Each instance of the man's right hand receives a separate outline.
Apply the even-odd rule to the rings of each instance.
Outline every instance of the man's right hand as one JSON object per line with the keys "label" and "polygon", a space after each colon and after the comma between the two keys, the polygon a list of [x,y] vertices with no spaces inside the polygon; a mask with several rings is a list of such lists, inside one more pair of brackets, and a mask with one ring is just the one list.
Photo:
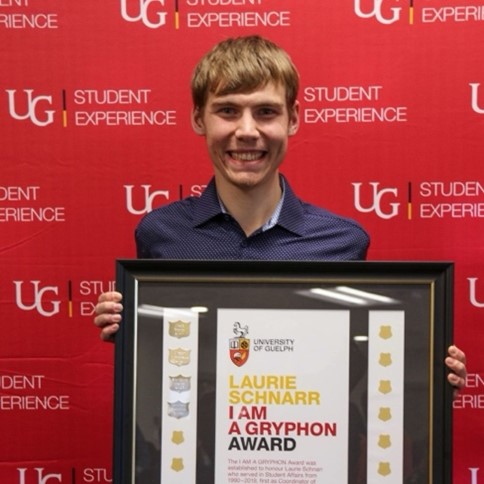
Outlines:
{"label": "man's right hand", "polygon": [[121,303],[122,299],[122,294],[115,291],[111,291],[100,294],[95,310],[96,316],[94,320],[94,324],[101,329],[100,337],[104,341],[114,342],[114,337],[119,328],[119,325],[121,321],[121,312],[123,308]]}

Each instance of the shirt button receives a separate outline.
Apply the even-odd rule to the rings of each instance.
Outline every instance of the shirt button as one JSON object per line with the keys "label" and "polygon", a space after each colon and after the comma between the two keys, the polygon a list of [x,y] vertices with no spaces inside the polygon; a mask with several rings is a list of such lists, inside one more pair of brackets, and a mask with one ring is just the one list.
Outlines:
{"label": "shirt button", "polygon": [[242,241],[244,242],[240,242],[242,243],[240,244],[242,248],[244,248],[248,246],[248,242],[246,241]]}

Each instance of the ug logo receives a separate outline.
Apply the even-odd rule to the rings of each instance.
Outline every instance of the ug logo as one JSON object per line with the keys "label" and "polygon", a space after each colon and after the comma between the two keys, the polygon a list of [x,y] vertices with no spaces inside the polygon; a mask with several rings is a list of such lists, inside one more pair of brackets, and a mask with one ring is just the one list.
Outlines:
{"label": "ug logo", "polygon": [[51,484],[55,482],[62,482],[62,478],[61,474],[53,474],[55,473],[44,474],[44,468],[35,468],[36,474],[37,479],[27,479],[27,468],[17,468],[19,475],[19,484]]}
{"label": "ug logo", "polygon": [[469,281],[469,298],[472,305],[479,308],[484,308],[484,302],[479,302],[476,295],[476,286],[478,279],[479,278],[474,277],[470,277],[466,279]]}
{"label": "ug logo", "polygon": [[370,182],[369,184],[372,188],[371,195],[373,203],[368,206],[363,206],[361,202],[361,188],[364,183],[358,182],[352,183],[354,190],[354,206],[359,212],[366,213],[375,212],[381,219],[389,219],[398,215],[400,202],[387,202],[384,207],[383,197],[388,197],[389,195],[392,199],[398,197],[398,188],[379,188],[380,182]]}
{"label": "ug logo", "polygon": [[169,190],[157,190],[150,193],[151,185],[141,185],[141,187],[144,191],[144,206],[137,210],[133,205],[133,191],[134,185],[124,185],[126,192],[126,203],[127,209],[131,214],[136,215],[141,215],[149,212],[153,210],[153,203],[156,198],[162,196],[165,200],[169,200]]}
{"label": "ug logo", "polygon": [[390,10],[392,12],[392,16],[390,18],[386,18],[383,13],[382,8],[384,0],[373,0],[373,9],[372,9],[364,13],[361,7],[361,0],[354,0],[354,9],[357,16],[361,18],[367,19],[375,17],[377,21],[384,25],[388,25],[398,21],[400,18],[401,7],[391,7]]}
{"label": "ug logo", "polygon": [[484,114],[484,108],[479,107],[479,93],[480,83],[469,83],[469,84],[471,88],[471,106],[474,112],[478,113],[479,114]]}
{"label": "ug logo", "polygon": [[8,95],[8,100],[9,112],[12,118],[21,121],[30,119],[32,123],[38,126],[43,127],[53,123],[55,110],[45,110],[41,116],[38,115],[38,103],[45,102],[52,106],[52,96],[41,95],[37,96],[33,96],[34,89],[23,89],[26,96],[26,104],[27,108],[25,114],[19,114],[17,110],[16,101],[17,94],[16,96],[17,89],[8,89],[6,91]]}
{"label": "ug logo", "polygon": [[[128,7],[127,5],[129,0],[121,0],[121,14],[123,19],[129,22],[136,22],[141,21],[147,28],[156,29],[166,24],[167,13],[164,9],[165,5],[165,0],[138,0],[138,16],[131,16],[128,12]],[[152,4],[156,4],[153,8],[158,19],[158,20],[154,22],[150,19],[149,10]],[[157,4],[159,8],[155,8]]]}
{"label": "ug logo", "polygon": [[27,306],[24,302],[23,293],[23,288],[22,288],[24,281],[13,281],[15,288],[15,298],[17,306],[22,310],[26,311],[37,310],[38,313],[46,317],[50,317],[58,313],[59,313],[60,301],[56,300],[52,300],[50,304],[50,308],[45,305],[44,297],[48,291],[58,296],[58,287],[54,286],[47,286],[40,288],[40,281],[30,281],[33,287],[33,304]]}

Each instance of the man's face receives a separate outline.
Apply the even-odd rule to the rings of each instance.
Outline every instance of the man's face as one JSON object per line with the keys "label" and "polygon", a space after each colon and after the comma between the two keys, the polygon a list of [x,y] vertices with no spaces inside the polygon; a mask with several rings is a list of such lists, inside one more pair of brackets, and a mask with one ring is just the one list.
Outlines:
{"label": "man's face", "polygon": [[210,156],[213,162],[217,184],[231,184],[243,189],[247,189],[273,182],[278,173],[278,167],[282,162],[287,150],[288,137],[296,133],[299,123],[299,106],[297,102],[290,110],[286,103],[284,86],[271,83],[250,93],[237,93],[220,96],[209,95],[203,111],[196,110],[193,112],[192,123],[196,133],[205,136]]}

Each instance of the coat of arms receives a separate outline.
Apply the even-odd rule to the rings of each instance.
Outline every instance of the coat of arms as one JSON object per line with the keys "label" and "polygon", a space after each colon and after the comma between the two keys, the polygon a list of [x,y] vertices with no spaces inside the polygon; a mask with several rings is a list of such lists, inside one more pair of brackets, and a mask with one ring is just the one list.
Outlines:
{"label": "coat of arms", "polygon": [[250,339],[246,338],[248,331],[248,327],[246,324],[243,328],[239,322],[235,322],[233,326],[233,331],[236,337],[229,339],[229,352],[231,360],[236,366],[240,366],[244,365],[247,361],[249,356],[250,344]]}

